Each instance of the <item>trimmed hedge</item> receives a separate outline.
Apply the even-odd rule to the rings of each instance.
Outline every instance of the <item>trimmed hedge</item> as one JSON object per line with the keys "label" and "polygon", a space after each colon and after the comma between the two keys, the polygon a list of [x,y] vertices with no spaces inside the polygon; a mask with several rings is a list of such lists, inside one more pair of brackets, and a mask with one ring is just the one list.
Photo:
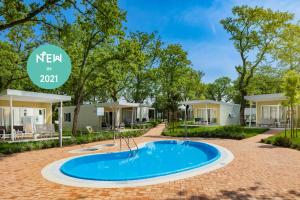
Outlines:
{"label": "trimmed hedge", "polygon": [[181,126],[174,129],[174,132],[171,127],[163,132],[163,135],[167,136],[180,137],[185,137],[183,136],[191,137],[195,137],[216,138],[236,139],[238,140],[246,138],[251,137],[264,132],[268,130],[267,128],[247,128],[240,126],[234,125],[230,125],[232,126],[226,126],[204,127],[205,126],[197,127],[188,127],[187,129],[187,133],[186,135],[186,130]]}
{"label": "trimmed hedge", "polygon": [[[156,126],[161,122],[157,120],[155,121],[150,121],[145,123],[139,124],[134,124],[133,127],[135,129],[152,128]],[[131,125],[129,124],[126,125],[127,128],[131,128]]]}
{"label": "trimmed hedge", "polygon": [[260,141],[267,144],[271,144],[277,146],[290,148],[300,150],[300,136],[294,138],[290,138],[290,133],[288,130],[287,135],[287,137],[285,137],[284,132],[282,132],[276,135],[269,137],[265,139],[263,139]]}
{"label": "trimmed hedge", "polygon": [[[0,143],[0,154],[10,154],[22,152],[27,151],[57,147],[59,146],[59,141],[57,140],[48,140],[44,141],[23,142],[13,143],[8,143],[4,142]],[[66,146],[72,145],[89,143],[93,142],[106,140],[113,139],[113,132],[96,132],[98,133],[84,134],[75,136],[67,139],[63,139],[63,145]],[[133,131],[123,132],[122,135],[125,136],[129,136],[136,137],[140,136],[144,134],[146,130],[142,131],[143,130],[136,130],[138,131]]]}

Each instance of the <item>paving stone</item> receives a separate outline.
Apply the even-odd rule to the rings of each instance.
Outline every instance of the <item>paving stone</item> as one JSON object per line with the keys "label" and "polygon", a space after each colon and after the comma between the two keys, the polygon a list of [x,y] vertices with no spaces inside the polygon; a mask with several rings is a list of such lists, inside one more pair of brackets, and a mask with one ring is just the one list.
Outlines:
{"label": "paving stone", "polygon": [[[21,153],[0,157],[0,199],[68,199],[99,199],[103,200],[108,199],[169,199],[201,199],[205,200],[234,199],[250,200],[251,199],[300,199],[300,151],[263,144],[257,143],[262,139],[279,132],[274,129],[269,132],[244,140],[189,138],[187,139],[198,141],[205,141],[222,146],[230,150],[234,154],[235,158],[229,165],[209,173],[180,180],[160,184],[134,188],[116,188],[112,189],[94,188],[81,188],[65,186],[53,183],[46,180],[41,176],[41,171],[43,167],[57,160],[75,155],[68,153],[71,150],[102,144],[109,144],[113,141],[106,141],[87,144],[41,150]],[[143,136],[135,139],[137,143],[167,139],[173,139],[175,138],[165,137],[160,135],[164,127],[163,123],[155,128],[152,129]],[[98,152],[118,151],[119,147],[107,147]]]}

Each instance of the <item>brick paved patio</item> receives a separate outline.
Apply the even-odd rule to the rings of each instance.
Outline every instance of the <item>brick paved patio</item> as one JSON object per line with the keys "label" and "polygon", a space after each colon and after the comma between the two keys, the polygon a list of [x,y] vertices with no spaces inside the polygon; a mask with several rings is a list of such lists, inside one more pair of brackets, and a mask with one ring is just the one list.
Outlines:
{"label": "brick paved patio", "polygon": [[[207,139],[193,138],[193,140],[207,141],[219,145],[223,146],[228,149],[234,154],[235,158],[230,164],[225,167],[206,174],[182,180],[144,187],[131,188],[103,189],[79,188],[66,186],[53,183],[46,180],[41,176],[41,169],[48,164],[59,159],[71,156],[74,156],[67,151],[98,144],[110,143],[113,141],[98,142],[92,144],[50,149],[14,154],[10,156],[0,157],[0,199],[91,199],[170,199],[239,199],[243,200],[258,199],[300,199],[300,151],[290,149],[275,147],[265,144],[257,143],[262,137],[266,137],[277,132],[272,131],[266,134],[259,135],[255,137],[240,141],[221,139]],[[145,135],[136,139],[138,143],[147,141],[167,139],[167,137],[159,136],[165,125],[159,125],[158,127],[151,130]],[[119,148],[113,147],[107,147],[103,151],[115,151]]]}

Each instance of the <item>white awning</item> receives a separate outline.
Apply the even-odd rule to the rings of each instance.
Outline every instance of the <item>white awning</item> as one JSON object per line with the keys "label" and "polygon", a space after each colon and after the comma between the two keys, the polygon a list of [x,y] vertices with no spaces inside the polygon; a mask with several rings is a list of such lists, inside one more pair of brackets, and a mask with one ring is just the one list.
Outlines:
{"label": "white awning", "polygon": [[272,94],[265,94],[259,95],[245,96],[245,98],[246,100],[255,102],[260,101],[279,101],[286,100],[286,98],[283,93],[276,93]]}
{"label": "white awning", "polygon": [[126,108],[139,107],[139,104],[137,103],[133,103],[121,102],[123,103],[119,102],[112,102],[110,103],[102,103],[96,104],[97,106],[104,107],[109,107],[122,108]]}
{"label": "white awning", "polygon": [[0,94],[0,100],[10,100],[11,96],[14,102],[15,101],[34,102],[36,102],[53,103],[71,101],[71,96],[61,95],[52,94],[44,93],[32,92],[17,90],[8,89],[3,91]]}
{"label": "white awning", "polygon": [[[99,103],[95,105],[98,106],[103,107],[107,107],[124,108],[131,108],[146,107],[150,109],[155,109],[150,106],[151,105],[136,103],[123,102],[125,101],[121,102],[115,102]],[[90,105],[92,104],[88,104],[86,105]]]}
{"label": "white awning", "polygon": [[225,102],[210,100],[191,100],[189,101],[183,101],[179,103],[182,105],[188,105],[203,104],[216,104],[221,105],[219,104],[228,105],[239,105],[237,104],[236,104]]}

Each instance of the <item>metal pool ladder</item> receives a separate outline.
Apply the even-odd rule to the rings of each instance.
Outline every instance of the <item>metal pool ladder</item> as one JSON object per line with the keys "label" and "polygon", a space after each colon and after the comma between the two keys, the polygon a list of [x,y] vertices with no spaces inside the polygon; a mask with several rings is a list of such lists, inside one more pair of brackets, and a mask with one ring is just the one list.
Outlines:
{"label": "metal pool ladder", "polygon": [[[131,136],[126,136],[128,137],[124,136],[120,136],[120,152],[122,149],[122,140],[125,141],[126,145],[127,144],[128,149],[129,149],[131,154],[133,155],[133,153],[138,151],[139,149],[133,137]],[[130,146],[130,140],[133,141],[134,144],[136,148],[136,151],[132,150],[132,148]]]}

